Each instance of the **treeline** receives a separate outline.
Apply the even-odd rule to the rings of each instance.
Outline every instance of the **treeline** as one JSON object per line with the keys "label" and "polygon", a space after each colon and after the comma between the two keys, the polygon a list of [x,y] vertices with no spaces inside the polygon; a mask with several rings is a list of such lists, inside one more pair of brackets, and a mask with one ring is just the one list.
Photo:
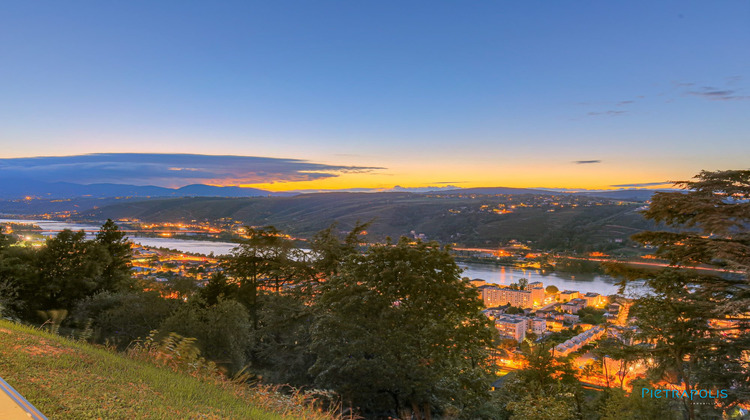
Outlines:
{"label": "treeline", "polygon": [[605,271],[599,262],[581,259],[560,257],[555,261],[554,270],[556,271],[570,273],[592,273],[603,274]]}
{"label": "treeline", "polygon": [[51,310],[69,312],[84,299],[98,293],[130,290],[137,287],[130,275],[131,249],[117,227],[111,220],[104,224],[94,239],[88,241],[84,232],[62,231],[56,236],[47,239],[45,246],[39,248],[14,246],[11,236],[0,235],[0,304],[5,312],[29,321],[36,321],[46,316],[45,311]]}

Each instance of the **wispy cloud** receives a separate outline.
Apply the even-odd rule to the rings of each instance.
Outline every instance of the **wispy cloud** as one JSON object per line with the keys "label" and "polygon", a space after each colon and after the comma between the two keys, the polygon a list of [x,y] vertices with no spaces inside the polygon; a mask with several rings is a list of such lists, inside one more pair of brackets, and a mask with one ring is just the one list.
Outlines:
{"label": "wispy cloud", "polygon": [[[661,97],[664,103],[672,103],[687,97],[695,97],[713,101],[735,101],[750,100],[747,90],[743,84],[744,80],[743,76],[729,76],[705,85],[701,82],[683,81],[672,81],[664,91],[648,96],[653,97]],[[628,116],[638,114],[638,105],[647,100],[646,95],[637,95],[630,98],[617,101],[581,102],[576,102],[575,105],[595,108],[575,120],[582,118],[602,118]]]}
{"label": "wispy cloud", "polygon": [[577,160],[579,161],[575,161],[572,163],[579,164],[597,164],[603,162],[600,160]]}
{"label": "wispy cloud", "polygon": [[230,185],[306,181],[335,177],[345,173],[359,173],[385,169],[380,167],[349,166],[321,164],[299,159],[272,158],[248,156],[226,156],[183,154],[93,154],[57,157],[37,157],[0,159],[0,179],[20,179],[46,181],[59,181],[85,184],[98,183],[112,183],[177,187],[195,183]]}
{"label": "wispy cloud", "polygon": [[617,101],[610,101],[594,103],[586,102],[577,103],[577,105],[595,106],[604,109],[589,111],[591,112],[586,113],[586,117],[613,117],[622,116],[630,113],[630,111],[622,108],[628,107],[645,98],[646,97],[641,95],[634,98]]}
{"label": "wispy cloud", "polygon": [[676,81],[671,83],[681,96],[692,96],[714,101],[748,100],[750,96],[743,94],[742,84],[743,80],[743,76],[730,76],[710,85],[693,82],[684,82]]}
{"label": "wispy cloud", "polygon": [[743,95],[739,95],[740,90],[730,89],[722,89],[709,86],[704,86],[699,90],[695,90],[687,91],[686,94],[716,101],[737,100],[745,100],[750,99],[750,96]]}
{"label": "wispy cloud", "polygon": [[460,187],[453,185],[432,186],[416,187],[404,187],[397,185],[390,189],[384,191],[403,192],[425,192],[443,190],[448,190],[459,189]]}
{"label": "wispy cloud", "polygon": [[609,110],[605,111],[601,111],[603,112],[596,111],[588,112],[587,115],[590,116],[620,116],[625,114],[629,112],[628,111],[622,110]]}
{"label": "wispy cloud", "polygon": [[393,192],[406,192],[421,193],[435,191],[441,191],[461,189],[461,187],[454,185],[431,186],[415,187],[404,187],[397,185],[391,188],[356,188],[334,189],[309,189],[290,191],[296,193],[320,193],[343,192],[366,193]]}
{"label": "wispy cloud", "polygon": [[610,187],[617,188],[633,188],[646,187],[653,186],[666,185],[670,185],[673,183],[667,182],[649,182],[647,183],[640,183],[624,184],[610,185]]}

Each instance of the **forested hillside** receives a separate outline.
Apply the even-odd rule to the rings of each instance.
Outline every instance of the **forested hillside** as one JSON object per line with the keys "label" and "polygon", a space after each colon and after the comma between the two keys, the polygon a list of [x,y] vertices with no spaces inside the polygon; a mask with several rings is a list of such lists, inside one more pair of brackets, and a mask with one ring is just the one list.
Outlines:
{"label": "forested hillside", "polygon": [[629,235],[655,226],[644,219],[636,212],[643,204],[579,196],[499,195],[491,196],[435,196],[406,193],[331,193],[302,195],[291,197],[238,198],[190,198],[153,200],[112,205],[82,213],[81,217],[93,220],[129,218],[152,222],[233,219],[249,225],[262,226],[271,225],[297,236],[309,237],[336,221],[342,230],[349,230],[359,221],[373,221],[368,230],[370,239],[382,240],[386,237],[412,236],[422,234],[428,239],[468,246],[496,246],[509,240],[530,241],[536,246],[544,249],[567,250],[605,250],[627,246]]}

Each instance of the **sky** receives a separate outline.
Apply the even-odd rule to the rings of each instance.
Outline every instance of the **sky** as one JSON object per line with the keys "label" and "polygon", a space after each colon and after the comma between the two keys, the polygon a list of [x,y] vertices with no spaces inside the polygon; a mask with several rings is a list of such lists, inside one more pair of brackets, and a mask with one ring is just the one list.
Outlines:
{"label": "sky", "polygon": [[[666,181],[687,179],[702,170],[749,169],[750,163],[750,1],[523,1],[436,2],[432,1],[281,1],[227,1],[92,2],[16,1],[0,3],[0,178],[32,173],[54,180],[88,183],[115,181],[168,186],[200,182],[218,185],[243,185],[278,191],[290,190],[445,186],[470,187],[488,186],[601,189],[660,185]],[[137,154],[143,154],[151,169],[143,171]],[[112,167],[131,169],[119,177]]]}

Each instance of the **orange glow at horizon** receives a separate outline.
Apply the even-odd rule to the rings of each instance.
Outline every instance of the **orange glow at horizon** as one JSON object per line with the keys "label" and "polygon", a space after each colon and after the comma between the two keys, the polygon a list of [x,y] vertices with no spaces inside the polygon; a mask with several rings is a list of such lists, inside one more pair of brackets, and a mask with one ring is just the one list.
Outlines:
{"label": "orange glow at horizon", "polygon": [[[242,184],[238,186],[256,188],[277,192],[301,190],[335,190],[360,188],[388,190],[397,186],[406,188],[443,187],[451,185],[457,188],[497,187],[524,188],[538,188],[591,189],[602,190],[626,188],[617,185],[659,182],[674,179],[689,179],[695,173],[652,168],[648,171],[638,171],[631,167],[607,168],[544,166],[531,167],[522,164],[508,165],[486,164],[440,165],[422,162],[409,165],[402,165],[385,170],[361,173],[344,173],[337,176],[306,181],[273,182],[265,183]],[[666,183],[661,185],[635,187],[631,188],[670,188],[672,184]]]}

